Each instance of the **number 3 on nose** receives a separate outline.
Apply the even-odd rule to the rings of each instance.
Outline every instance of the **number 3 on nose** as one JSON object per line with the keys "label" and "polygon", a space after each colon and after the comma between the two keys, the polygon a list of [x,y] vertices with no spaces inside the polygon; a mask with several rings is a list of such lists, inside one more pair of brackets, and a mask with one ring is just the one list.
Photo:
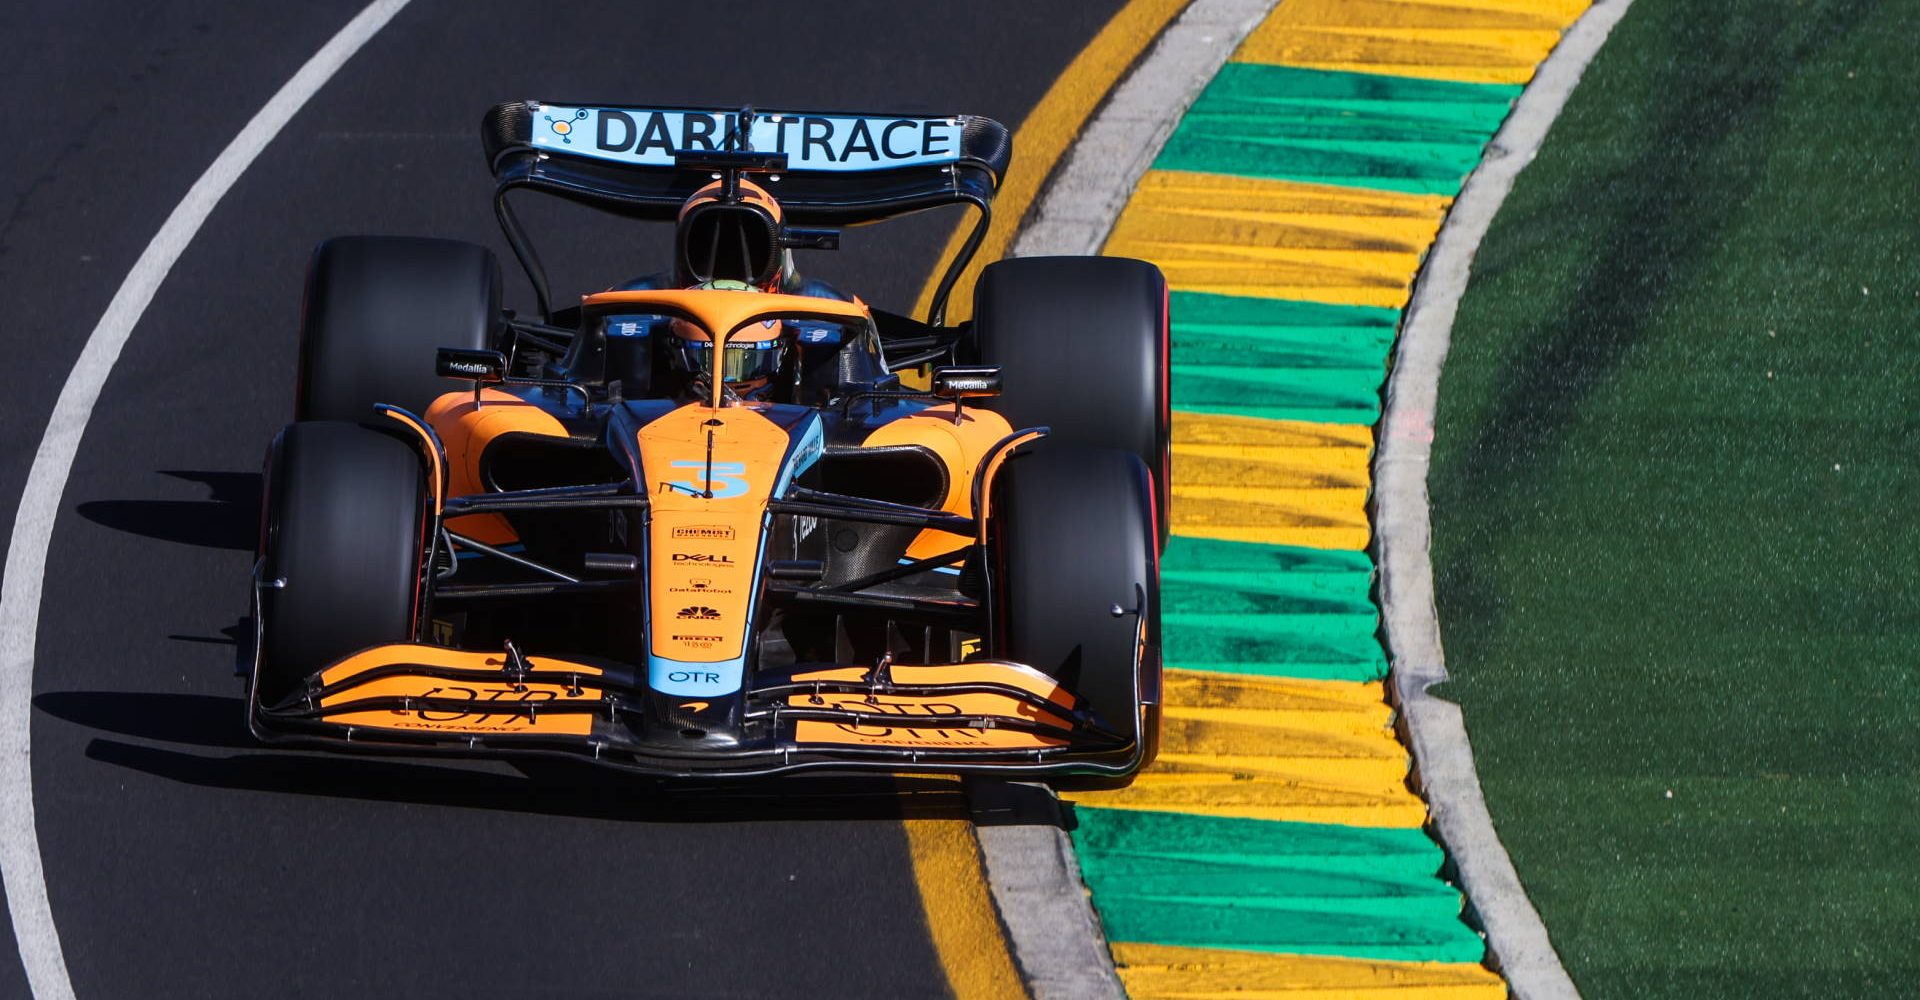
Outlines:
{"label": "number 3 on nose", "polygon": [[[745,464],[738,462],[716,462],[711,465],[710,477],[704,485],[691,479],[671,481],[670,486],[694,494],[704,494],[711,488],[711,499],[725,499],[743,495],[749,490],[749,483],[745,476]],[[698,475],[707,468],[707,463],[701,460],[678,460],[670,463],[674,469],[693,469]]]}

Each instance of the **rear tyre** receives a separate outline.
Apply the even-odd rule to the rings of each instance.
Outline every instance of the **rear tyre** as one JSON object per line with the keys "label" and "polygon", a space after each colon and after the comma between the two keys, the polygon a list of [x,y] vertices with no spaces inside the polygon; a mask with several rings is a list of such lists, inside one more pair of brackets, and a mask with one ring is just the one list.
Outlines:
{"label": "rear tyre", "polygon": [[437,348],[484,349],[495,346],[500,322],[501,277],[497,258],[485,248],[457,241],[414,237],[360,236],[330,239],[318,246],[309,265],[300,341],[295,414],[296,421],[367,420],[375,403],[397,405],[421,415],[433,400],[456,386],[434,373]]}
{"label": "rear tyre", "polygon": [[[1120,450],[1055,447],[1012,456],[995,482],[996,499],[990,510],[996,571],[993,581],[997,655],[1038,668],[1084,699],[1103,723],[1122,735],[1143,742],[1149,757],[1157,745],[1157,711],[1160,671],[1157,549],[1148,472],[1137,456]],[[1147,639],[1137,688],[1133,666],[1143,626]]]}
{"label": "rear tyre", "polygon": [[1158,268],[1144,261],[1104,257],[1040,257],[1003,260],[986,267],[975,291],[975,344],[980,362],[1002,366],[1002,394],[982,404],[1001,413],[1017,428],[1044,425],[1052,429],[1048,440],[1059,445],[1120,449],[1135,454],[1152,473],[1159,545],[1166,541],[1170,436],[1168,381],[1167,284]]}
{"label": "rear tyre", "polygon": [[413,637],[425,521],[422,469],[417,451],[400,439],[345,421],[291,424],[276,438],[270,450],[266,478],[262,576],[260,662],[252,694],[256,705],[272,705],[296,691],[309,675],[351,653],[379,644],[408,641]]}

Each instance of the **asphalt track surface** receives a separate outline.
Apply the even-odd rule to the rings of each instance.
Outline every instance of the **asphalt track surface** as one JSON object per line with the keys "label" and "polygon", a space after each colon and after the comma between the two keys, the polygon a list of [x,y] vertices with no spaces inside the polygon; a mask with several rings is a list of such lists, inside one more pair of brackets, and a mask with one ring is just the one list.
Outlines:
{"label": "asphalt track surface", "polygon": [[[493,226],[476,124],[487,105],[522,98],[983,113],[1015,126],[1119,4],[975,0],[965,5],[838,3],[571,4],[545,9],[495,2],[414,0],[314,97],[231,190],[177,264],[134,333],[93,416],[52,537],[39,630],[32,734],[35,800],[51,905],[79,997],[943,995],[946,979],[929,940],[900,816],[957,809],[947,793],[872,782],[659,796],[588,771],[527,776],[503,765],[360,759],[268,751],[246,736],[233,659],[257,517],[258,463],[265,444],[288,416],[302,269],[313,244],[329,235],[368,232],[450,236],[493,246],[507,264],[509,302],[530,310],[530,297]],[[19,0],[0,39],[0,86],[11,96],[0,176],[0,335],[14,377],[0,419],[0,498],[14,506],[63,375],[126,271],[186,189],[262,103],[361,6],[329,0],[293,5]],[[946,238],[946,219],[927,217],[849,233],[839,255],[803,258],[802,266],[887,307],[908,305]],[[560,207],[533,223],[561,297],[662,266],[665,236]],[[27,995],[16,956],[0,956],[0,997]]]}

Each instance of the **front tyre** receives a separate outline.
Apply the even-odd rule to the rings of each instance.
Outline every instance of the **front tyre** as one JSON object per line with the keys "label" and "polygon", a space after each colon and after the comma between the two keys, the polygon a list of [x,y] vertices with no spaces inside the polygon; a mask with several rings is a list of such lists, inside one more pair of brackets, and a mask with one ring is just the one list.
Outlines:
{"label": "front tyre", "polygon": [[345,656],[371,646],[413,639],[427,511],[422,468],[416,450],[398,438],[347,421],[291,424],[277,436],[269,452],[264,503],[259,663],[251,696],[255,707],[272,705],[298,690],[308,676]]}
{"label": "front tyre", "polygon": [[980,362],[1002,366],[1002,394],[979,404],[1002,414],[1016,428],[1047,425],[1053,444],[1126,450],[1138,456],[1153,475],[1160,545],[1167,541],[1171,424],[1168,372],[1168,287],[1158,267],[1140,260],[1103,257],[1035,257],[1003,260],[987,266],[975,291],[974,344]]}
{"label": "front tyre", "polygon": [[1044,671],[1088,704],[1106,727],[1143,745],[1148,760],[1158,743],[1159,637],[1157,538],[1149,472],[1137,456],[1122,450],[1043,446],[1010,458],[995,483],[995,499],[989,511],[995,569],[993,577],[996,654]]}
{"label": "front tyre", "polygon": [[422,415],[432,401],[456,387],[434,373],[438,348],[485,349],[497,346],[500,327],[501,276],[497,260],[488,249],[459,241],[417,237],[357,236],[334,238],[319,244],[309,265],[300,337],[295,416],[297,421],[368,420],[375,404],[396,405]]}

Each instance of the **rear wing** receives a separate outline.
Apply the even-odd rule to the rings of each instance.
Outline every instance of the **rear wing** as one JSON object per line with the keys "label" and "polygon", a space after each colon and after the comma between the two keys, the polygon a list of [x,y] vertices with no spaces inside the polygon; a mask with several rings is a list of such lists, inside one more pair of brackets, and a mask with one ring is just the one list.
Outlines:
{"label": "rear wing", "polygon": [[1011,137],[1006,127],[988,117],[797,113],[714,108],[678,108],[520,101],[497,105],[482,120],[483,146],[496,182],[495,206],[503,231],[533,283],[543,313],[550,317],[544,273],[507,202],[509,192],[530,189],[639,221],[672,221],[687,198],[715,177],[711,170],[683,163],[706,153],[743,149],[786,157],[785,168],[761,181],[781,204],[787,225],[832,227],[866,224],[947,205],[968,204],[980,210],[973,235],[940,287],[928,321],[939,324],[948,290],[971,257],[988,225],[991,200],[1011,160]]}

